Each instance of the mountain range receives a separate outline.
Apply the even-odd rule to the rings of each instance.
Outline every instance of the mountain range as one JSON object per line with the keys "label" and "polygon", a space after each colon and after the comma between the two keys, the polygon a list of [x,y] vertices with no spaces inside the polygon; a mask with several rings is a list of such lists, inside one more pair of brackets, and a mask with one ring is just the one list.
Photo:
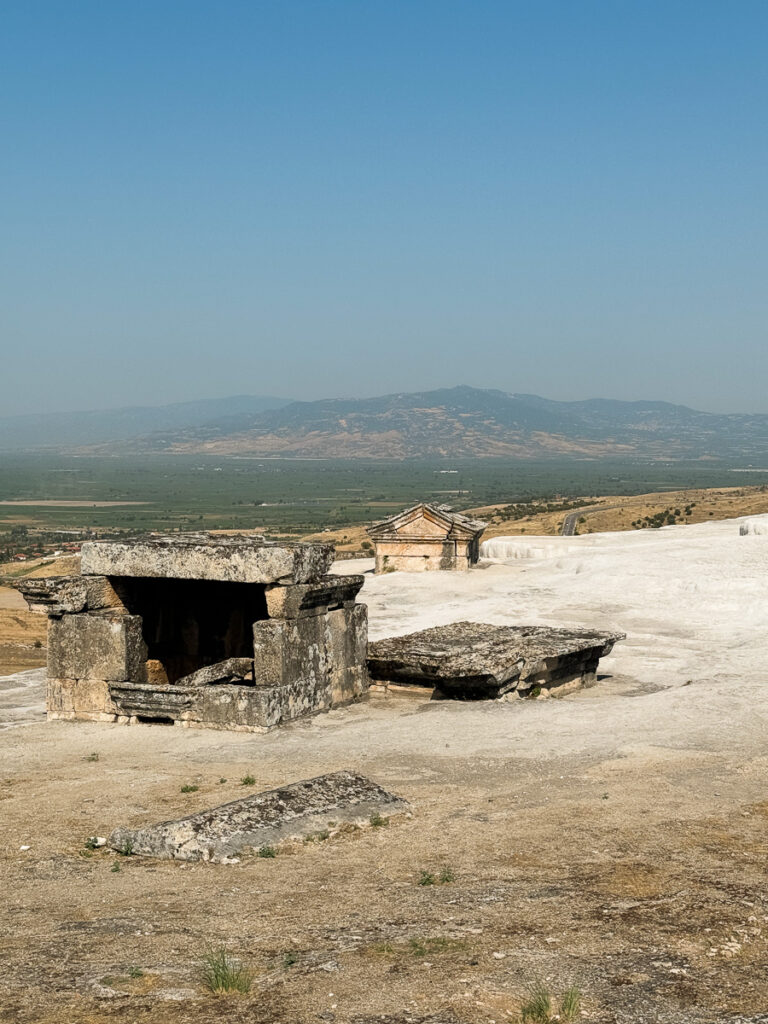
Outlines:
{"label": "mountain range", "polygon": [[0,418],[0,450],[40,448],[61,448],[128,440],[162,431],[184,430],[229,415],[245,416],[258,414],[288,404],[288,400],[263,396],[235,396],[221,399],[208,399],[158,406],[133,406],[111,410],[56,413],[38,413]]}
{"label": "mountain range", "polygon": [[146,409],[136,408],[97,413],[76,413],[0,419],[0,449],[40,447],[108,453],[204,453],[269,457],[356,458],[534,457],[562,455],[593,457],[622,455],[655,458],[764,458],[768,444],[768,414],[711,414],[668,403],[651,401],[629,402],[601,399],[567,402],[554,401],[536,396],[461,386],[425,392],[393,394],[371,399],[334,399],[306,402],[247,396]]}

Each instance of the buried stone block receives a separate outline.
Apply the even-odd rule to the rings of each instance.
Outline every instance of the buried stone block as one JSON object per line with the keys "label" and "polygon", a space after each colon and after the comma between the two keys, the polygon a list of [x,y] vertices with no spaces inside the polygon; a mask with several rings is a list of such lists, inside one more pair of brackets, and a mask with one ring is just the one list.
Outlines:
{"label": "buried stone block", "polygon": [[375,815],[390,816],[409,812],[408,802],[388,792],[365,777],[350,771],[340,771],[257,794],[177,820],[136,829],[116,828],[109,837],[109,846],[122,853],[129,849],[133,854],[166,859],[218,862],[242,853],[323,832],[345,825],[364,825]]}

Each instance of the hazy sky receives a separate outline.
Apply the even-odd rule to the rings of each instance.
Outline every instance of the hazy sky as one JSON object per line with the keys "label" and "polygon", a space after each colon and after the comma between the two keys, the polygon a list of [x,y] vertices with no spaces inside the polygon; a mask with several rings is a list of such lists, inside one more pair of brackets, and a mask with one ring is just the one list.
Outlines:
{"label": "hazy sky", "polygon": [[753,0],[498,0],[6,0],[0,13],[0,414],[162,402],[245,393],[304,398],[376,394],[465,383],[560,398],[660,398],[714,410],[768,412],[768,137],[768,2]]}

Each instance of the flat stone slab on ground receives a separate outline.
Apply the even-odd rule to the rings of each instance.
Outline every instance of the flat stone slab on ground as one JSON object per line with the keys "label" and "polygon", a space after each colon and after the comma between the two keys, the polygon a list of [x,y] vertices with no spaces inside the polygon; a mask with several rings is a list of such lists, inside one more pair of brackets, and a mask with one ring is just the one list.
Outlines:
{"label": "flat stone slab on ground", "polygon": [[599,658],[610,653],[614,643],[626,636],[622,633],[534,626],[502,626],[464,621],[370,643],[368,649],[368,668],[371,679],[437,688],[443,695],[461,699],[497,698],[517,689],[528,692],[535,686],[558,688],[573,681],[588,684],[587,676],[594,675]]}
{"label": "flat stone slab on ground", "polygon": [[133,542],[95,541],[83,543],[81,555],[81,573],[87,576],[193,579],[266,584],[311,582],[326,574],[333,560],[334,548],[329,544],[275,544],[247,535],[212,535],[199,533],[173,536],[161,536]]}
{"label": "flat stone slab on ground", "polygon": [[330,830],[341,824],[366,824],[374,814],[386,816],[408,812],[409,806],[407,802],[385,790],[367,778],[351,771],[339,771],[257,794],[184,818],[138,829],[116,828],[108,839],[109,846],[118,851],[165,859],[218,861],[238,855],[242,851],[256,849]]}

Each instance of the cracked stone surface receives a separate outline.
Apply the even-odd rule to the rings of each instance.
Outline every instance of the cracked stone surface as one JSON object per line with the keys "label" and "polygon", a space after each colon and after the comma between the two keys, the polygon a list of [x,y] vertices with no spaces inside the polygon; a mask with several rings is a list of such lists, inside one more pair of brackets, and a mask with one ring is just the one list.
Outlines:
{"label": "cracked stone surface", "polygon": [[191,533],[172,536],[160,536],[128,543],[108,541],[94,541],[83,544],[81,556],[81,571],[84,576],[130,577],[191,579],[270,584],[279,582],[294,583],[309,583],[326,574],[333,560],[334,548],[329,544],[275,544],[250,535],[215,535]]}
{"label": "cracked stone surface", "polygon": [[408,803],[363,776],[349,771],[339,771],[254,795],[180,819],[138,829],[116,828],[108,839],[109,846],[121,853],[128,849],[134,854],[166,859],[221,862],[246,850],[275,845],[285,840],[301,838],[342,824],[366,824],[376,812],[391,815],[408,811]]}
{"label": "cracked stone surface", "polygon": [[622,633],[534,626],[501,626],[463,621],[397,637],[384,639],[368,644],[368,666],[371,679],[436,687],[447,696],[468,699],[496,698],[517,689],[526,691],[535,686],[547,687],[594,674],[599,658],[610,653],[615,643],[626,636]]}

